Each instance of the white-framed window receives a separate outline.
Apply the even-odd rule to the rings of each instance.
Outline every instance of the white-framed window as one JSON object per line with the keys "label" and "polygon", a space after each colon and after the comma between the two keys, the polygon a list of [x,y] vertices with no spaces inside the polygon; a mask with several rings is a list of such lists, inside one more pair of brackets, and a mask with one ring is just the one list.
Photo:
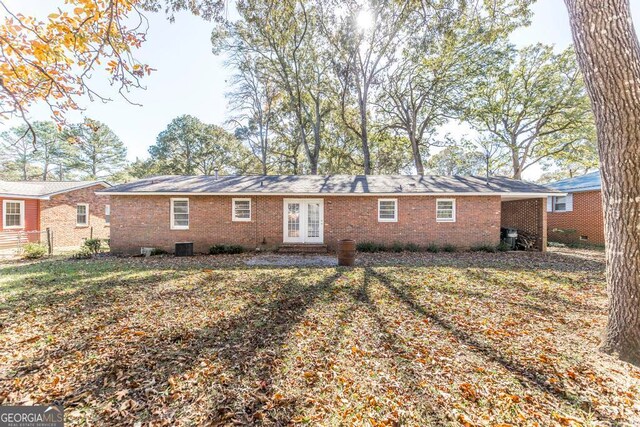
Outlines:
{"label": "white-framed window", "polygon": [[456,206],[455,199],[436,199],[436,222],[456,222]]}
{"label": "white-framed window", "polygon": [[80,227],[87,226],[88,226],[89,218],[89,205],[87,204],[77,204],[76,225]]}
{"label": "white-framed window", "polygon": [[558,212],[562,212],[567,210],[567,197],[565,196],[555,196],[553,199],[553,210]]}
{"label": "white-framed window", "polygon": [[232,221],[251,221],[251,198],[232,198]]}
{"label": "white-framed window", "polygon": [[378,222],[397,222],[398,218],[397,211],[397,199],[378,199]]}
{"label": "white-framed window", "polygon": [[568,192],[566,196],[549,196],[547,200],[547,212],[569,212],[573,211],[573,194]]}
{"label": "white-framed window", "polygon": [[105,224],[109,225],[110,223],[110,205],[105,205]]}
{"label": "white-framed window", "polygon": [[178,230],[185,230],[189,229],[189,198],[171,198],[171,229]]}
{"label": "white-framed window", "polygon": [[24,201],[16,200],[3,200],[3,229],[11,229],[24,228],[25,221],[24,220]]}

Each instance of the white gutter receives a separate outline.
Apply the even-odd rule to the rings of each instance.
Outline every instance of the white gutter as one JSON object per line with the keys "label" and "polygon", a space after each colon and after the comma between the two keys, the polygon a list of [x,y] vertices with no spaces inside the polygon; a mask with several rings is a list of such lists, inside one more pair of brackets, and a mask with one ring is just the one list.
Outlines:
{"label": "white gutter", "polygon": [[1,193],[0,194],[0,198],[15,199],[44,200],[48,200],[51,199],[47,196],[29,196],[17,194]]}
{"label": "white gutter", "polygon": [[560,192],[537,193],[515,192],[435,192],[413,193],[307,193],[285,192],[272,193],[268,192],[165,192],[119,192],[101,191],[96,194],[115,196],[266,196],[283,196],[288,197],[295,196],[324,197],[335,196],[369,196],[388,197],[392,196],[396,197],[407,196],[495,196],[512,197],[519,197],[540,198],[552,196],[561,196],[567,194]]}

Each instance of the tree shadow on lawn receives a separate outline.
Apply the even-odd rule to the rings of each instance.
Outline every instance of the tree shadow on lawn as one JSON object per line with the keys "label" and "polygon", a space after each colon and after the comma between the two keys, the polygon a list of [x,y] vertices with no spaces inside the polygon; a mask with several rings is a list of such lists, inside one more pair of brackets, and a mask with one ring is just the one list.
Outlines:
{"label": "tree shadow on lawn", "polygon": [[[522,292],[525,297],[531,297],[538,301],[545,303],[553,303],[575,311],[596,313],[602,311],[601,307],[583,302],[576,302],[569,297],[564,290],[557,287],[552,289],[537,288],[526,283],[515,276],[512,280],[504,280],[494,286],[498,288],[503,288],[508,291],[518,290]],[[473,283],[477,283],[490,282],[493,272],[469,268],[462,270],[462,274],[465,279]],[[548,307],[530,303],[510,301],[507,299],[506,303],[510,305],[518,305],[524,308],[531,309],[547,315],[553,313]],[[474,292],[470,295],[468,290],[457,288],[456,291],[450,290],[453,293],[458,292],[483,299],[491,299],[496,298],[495,293],[484,293]],[[525,272],[530,276],[532,281],[554,279],[546,274],[539,271],[529,271]],[[571,282],[566,285],[572,287],[578,290],[586,291],[581,284],[577,285]],[[604,285],[602,289],[604,292]]]}
{"label": "tree shadow on lawn", "polygon": [[[208,407],[206,402],[192,402],[188,399],[177,402],[171,402],[172,390],[181,387],[179,379],[188,385],[191,371],[201,363],[212,364],[214,371],[224,375],[214,382],[207,420],[199,418],[193,422],[254,424],[260,421],[256,416],[264,414],[263,408],[271,391],[273,371],[289,333],[316,299],[330,290],[334,282],[342,273],[333,269],[329,269],[320,279],[307,279],[304,271],[290,270],[287,281],[274,289],[258,284],[249,288],[263,294],[257,300],[238,313],[227,316],[212,318],[198,328],[168,328],[143,334],[133,342],[112,342],[111,354],[102,354],[100,362],[82,383],[75,384],[72,391],[58,399],[69,408],[84,402],[113,402],[114,408],[93,408],[110,414],[106,417],[116,423],[129,424],[145,410],[149,419],[158,418],[168,420],[193,404],[199,404],[198,417],[202,416],[202,408]],[[115,395],[124,389],[128,397],[139,406],[137,410],[117,411]],[[279,409],[271,422],[283,425],[290,421],[295,405]],[[42,356],[42,362],[55,363],[67,355],[67,351],[54,351]],[[90,350],[94,334],[86,334],[77,347]],[[193,289],[206,288],[211,278],[203,277],[190,285]],[[182,299],[183,290],[179,288],[176,293],[166,292],[162,297]],[[158,408],[172,408],[170,412],[157,413]],[[150,383],[157,393],[147,394]],[[34,365],[37,361],[24,361],[23,365]],[[181,390],[188,396],[189,391]]]}
{"label": "tree shadow on lawn", "polygon": [[127,298],[149,292],[176,279],[175,272],[169,270],[146,274],[150,271],[116,271],[103,275],[104,272],[90,272],[81,268],[63,280],[54,270],[32,276],[29,282],[18,280],[1,288],[0,292],[12,292],[0,302],[0,332],[8,329],[22,321],[25,316],[37,315],[44,311],[54,316],[54,325],[57,319],[62,322],[74,317],[87,317],[103,309],[111,309],[112,303],[118,299]]}
{"label": "tree shadow on lawn", "polygon": [[604,260],[596,259],[587,259],[569,254],[550,252],[527,252],[518,251],[490,253],[479,252],[431,253],[418,252],[404,253],[357,253],[357,266],[365,267],[411,267],[430,266],[460,268],[474,267],[479,268],[493,268],[512,271],[524,271],[541,272],[545,270],[560,273],[593,273],[598,274],[604,272],[605,264]]}
{"label": "tree shadow on lawn", "polygon": [[[380,335],[384,344],[399,356],[400,362],[396,360],[395,365],[401,373],[403,383],[413,390],[421,390],[422,388],[417,380],[421,375],[412,365],[409,361],[402,357],[406,352],[396,334],[389,329],[388,323],[381,314],[377,306],[371,299],[369,293],[370,279],[372,276],[370,268],[366,268],[364,272],[362,283],[355,296],[359,304],[363,305],[378,327]],[[445,425],[448,421],[443,413],[443,408],[434,400],[434,396],[422,392],[420,399],[418,408],[422,414],[427,419],[434,425]]]}
{"label": "tree shadow on lawn", "polygon": [[[496,363],[515,377],[524,385],[528,387],[533,387],[552,397],[564,401],[572,406],[576,405],[576,396],[559,387],[554,386],[549,383],[545,373],[529,366],[522,365],[516,360],[502,354],[499,348],[494,348],[488,343],[468,332],[451,321],[445,318],[438,313],[422,305],[408,293],[400,287],[394,285],[394,281],[385,274],[368,267],[364,273],[375,278],[411,311],[421,317],[428,319],[440,328],[450,334],[458,341],[488,361]],[[580,409],[592,413],[601,422],[616,424],[616,422],[589,404],[589,400],[584,398],[583,403],[587,407]]]}
{"label": "tree shadow on lawn", "polygon": [[[73,327],[78,336],[71,347],[62,343],[53,345],[35,358],[20,361],[21,367],[30,366],[31,370],[22,370],[18,376],[30,375],[37,370],[46,371],[46,364],[59,365],[75,351],[91,352],[97,332],[82,329],[83,320],[95,316],[101,317],[97,326],[102,330],[112,328],[135,312],[135,306],[122,308],[118,306],[123,300],[137,301],[140,296],[190,304],[207,298],[217,282],[231,283],[223,289],[230,298],[246,299],[247,305],[239,312],[213,317],[195,327],[178,319],[176,328],[160,326],[157,330],[144,331],[132,340],[122,341],[116,335],[107,352],[94,363],[81,366],[86,372],[70,392],[55,397],[70,408],[78,406],[91,407],[113,423],[129,424],[138,419],[160,419],[175,421],[176,414],[199,423],[288,424],[297,409],[298,402],[287,402],[275,410],[269,407],[269,395],[273,393],[272,385],[283,351],[282,346],[310,307],[334,287],[335,280],[346,270],[331,268],[216,268],[212,273],[203,273],[202,266],[186,270],[166,269],[150,278],[126,279],[131,272],[119,272],[106,283],[95,278],[53,297],[58,307],[72,302],[79,304]],[[531,370],[505,357],[501,353],[452,322],[419,304],[411,294],[409,286],[396,286],[390,276],[366,267],[363,287],[353,295],[354,309],[364,307],[379,326],[382,338],[390,348],[401,352],[401,345],[369,297],[369,282],[372,276],[413,312],[428,318],[485,358],[501,365],[524,383],[571,403],[576,402],[569,394],[545,383],[544,373]],[[189,394],[190,377],[202,363],[212,366],[214,379],[205,380],[211,388],[208,402],[202,402],[202,392]],[[140,407],[117,410],[120,400],[114,396],[123,390]],[[411,365],[400,364],[399,369],[407,386],[415,387]],[[434,420],[442,420],[432,402],[425,402],[425,416]],[[187,285],[164,289],[164,285],[174,280],[175,273],[179,279],[195,279]],[[346,316],[335,325],[332,338],[337,340],[351,313],[342,313]],[[272,286],[271,272],[280,272],[282,281],[277,287]],[[31,302],[38,310],[47,308],[39,298]],[[181,395],[183,400],[173,401],[174,392]],[[198,406],[197,413],[187,411]],[[159,412],[159,408],[168,408],[168,412]],[[206,304],[214,304],[216,300],[207,300]],[[62,323],[71,319],[59,318]]]}

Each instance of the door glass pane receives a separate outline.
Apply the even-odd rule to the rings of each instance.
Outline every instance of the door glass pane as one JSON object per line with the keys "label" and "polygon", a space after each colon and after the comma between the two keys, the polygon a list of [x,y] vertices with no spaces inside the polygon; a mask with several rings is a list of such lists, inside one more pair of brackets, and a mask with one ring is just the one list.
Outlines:
{"label": "door glass pane", "polygon": [[288,237],[300,237],[300,203],[288,203]]}
{"label": "door glass pane", "polygon": [[308,206],[307,233],[307,237],[311,238],[315,238],[320,237],[320,207],[318,203],[309,203]]}

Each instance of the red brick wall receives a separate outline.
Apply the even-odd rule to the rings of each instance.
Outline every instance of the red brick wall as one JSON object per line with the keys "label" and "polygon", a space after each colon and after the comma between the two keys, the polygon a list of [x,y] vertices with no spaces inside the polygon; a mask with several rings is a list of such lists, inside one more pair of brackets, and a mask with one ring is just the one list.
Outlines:
{"label": "red brick wall", "polygon": [[[604,232],[603,209],[600,191],[590,191],[586,192],[573,193],[573,211],[567,212],[548,212],[548,232],[550,240],[566,243],[578,242],[600,244],[604,244]],[[588,240],[580,240],[580,236],[586,236]]]}
{"label": "red brick wall", "polygon": [[[190,230],[170,230],[170,196],[111,196],[112,221],[111,226],[111,247],[113,252],[137,253],[141,247],[156,247],[173,252],[174,242],[193,241],[195,252],[207,252],[211,245],[219,243],[235,243],[253,249],[265,242],[267,247],[274,247],[283,243],[283,197],[271,196],[252,197],[252,222],[232,222],[232,197],[222,196],[190,196]],[[461,247],[467,247],[482,243],[495,244],[499,243],[500,198],[495,196],[477,197],[456,197],[456,223],[441,223],[435,221],[436,197],[420,197],[408,196],[398,197],[398,223],[380,223],[377,219],[377,197],[344,196],[324,197],[324,243],[334,249],[339,239],[352,238],[358,241],[370,241],[388,244],[396,242],[426,245],[430,243],[451,244]]]}
{"label": "red brick wall", "polygon": [[536,238],[536,249],[545,251],[547,244],[547,235],[546,231],[547,227],[546,198],[540,198],[536,199],[531,199],[508,201],[502,202],[502,214],[501,223],[502,227],[511,228],[522,230],[535,236]]}
{"label": "red brick wall", "polygon": [[[51,228],[55,247],[68,247],[81,245],[84,239],[89,238],[92,234],[93,238],[109,238],[110,228],[105,222],[105,205],[109,204],[109,196],[95,195],[96,191],[105,188],[101,184],[52,196],[50,200],[41,200],[41,229]],[[89,220],[87,226],[76,226],[76,206],[81,203],[89,204]]]}

